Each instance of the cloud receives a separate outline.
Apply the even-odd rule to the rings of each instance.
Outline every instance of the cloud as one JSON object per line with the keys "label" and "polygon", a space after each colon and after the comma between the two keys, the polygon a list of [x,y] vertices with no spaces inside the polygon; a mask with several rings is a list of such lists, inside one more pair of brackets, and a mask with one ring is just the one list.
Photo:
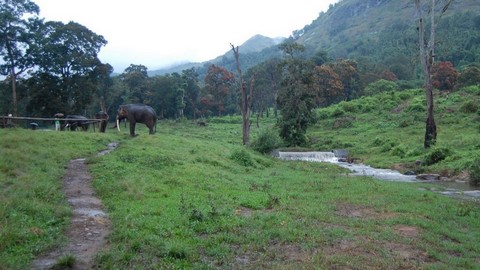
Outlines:
{"label": "cloud", "polygon": [[232,1],[210,0],[185,0],[163,1],[141,0],[130,1],[96,0],[34,0],[41,9],[40,16],[52,21],[74,21],[87,27],[94,32],[105,37],[108,43],[99,54],[101,61],[113,65],[116,72],[122,72],[130,64],[143,64],[151,70],[180,62],[191,61],[206,61],[222,54],[229,50],[229,43],[240,45],[252,36],[259,34],[271,37],[288,36],[294,31],[302,28],[316,18],[320,12],[328,9],[328,5],[337,1],[301,0],[292,1],[254,0]]}

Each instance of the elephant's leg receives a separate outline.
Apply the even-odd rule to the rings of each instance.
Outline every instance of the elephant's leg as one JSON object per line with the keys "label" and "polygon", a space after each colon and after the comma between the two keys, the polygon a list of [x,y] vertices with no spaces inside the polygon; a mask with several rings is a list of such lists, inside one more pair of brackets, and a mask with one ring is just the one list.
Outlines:
{"label": "elephant's leg", "polygon": [[151,124],[150,122],[148,126],[149,128],[149,134],[152,135],[154,134],[154,124],[152,120]]}
{"label": "elephant's leg", "polygon": [[130,134],[131,136],[135,136],[135,127],[136,123],[135,121],[131,121],[130,124]]}

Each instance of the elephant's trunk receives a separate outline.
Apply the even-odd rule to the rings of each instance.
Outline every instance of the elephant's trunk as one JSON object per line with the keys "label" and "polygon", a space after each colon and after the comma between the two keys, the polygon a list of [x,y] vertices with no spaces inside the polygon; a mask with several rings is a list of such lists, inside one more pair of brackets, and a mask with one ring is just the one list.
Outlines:
{"label": "elephant's trunk", "polygon": [[117,117],[116,123],[118,131],[120,132],[120,129],[119,118]]}

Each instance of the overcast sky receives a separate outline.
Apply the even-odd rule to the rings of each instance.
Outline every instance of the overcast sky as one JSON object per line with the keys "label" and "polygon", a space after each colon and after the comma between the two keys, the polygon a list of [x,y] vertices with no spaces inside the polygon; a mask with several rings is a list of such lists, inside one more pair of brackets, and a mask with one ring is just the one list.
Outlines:
{"label": "overcast sky", "polygon": [[270,37],[289,37],[293,31],[301,29],[318,17],[319,13],[328,10],[329,5],[339,0],[239,0],[235,1],[217,0],[33,0],[40,8],[40,16],[49,21],[61,21],[65,23],[72,21],[82,24],[98,35],[102,35],[109,43],[101,49],[99,57],[102,62],[111,64],[119,74],[131,64],[142,64],[152,70],[187,61],[198,62],[210,60],[230,50],[230,44],[240,45],[252,36],[259,34]]}

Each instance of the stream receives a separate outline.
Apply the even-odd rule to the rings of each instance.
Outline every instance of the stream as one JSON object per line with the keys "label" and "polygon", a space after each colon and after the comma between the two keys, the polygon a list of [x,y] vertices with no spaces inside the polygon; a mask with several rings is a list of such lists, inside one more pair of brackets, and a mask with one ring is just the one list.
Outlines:
{"label": "stream", "polygon": [[[278,158],[285,160],[296,160],[314,162],[326,162],[338,165],[351,171],[348,175],[363,176],[369,176],[379,180],[403,182],[422,183],[432,184],[432,187],[428,190],[438,192],[444,195],[470,199],[480,200],[480,190],[476,189],[465,182],[449,181],[434,181],[417,179],[417,175],[406,175],[395,170],[374,168],[368,165],[362,164],[351,163],[339,161],[340,157],[333,152],[278,152],[274,155]],[[434,185],[441,186],[436,188]]]}

